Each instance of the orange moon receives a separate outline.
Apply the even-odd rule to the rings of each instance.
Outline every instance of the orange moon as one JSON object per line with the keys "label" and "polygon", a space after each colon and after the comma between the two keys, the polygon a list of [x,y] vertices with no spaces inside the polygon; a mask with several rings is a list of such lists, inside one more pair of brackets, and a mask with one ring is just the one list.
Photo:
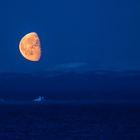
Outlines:
{"label": "orange moon", "polygon": [[21,40],[19,44],[19,48],[20,52],[24,58],[30,61],[39,61],[41,56],[41,49],[40,40],[37,34],[38,33],[32,32],[27,34],[26,34]]}

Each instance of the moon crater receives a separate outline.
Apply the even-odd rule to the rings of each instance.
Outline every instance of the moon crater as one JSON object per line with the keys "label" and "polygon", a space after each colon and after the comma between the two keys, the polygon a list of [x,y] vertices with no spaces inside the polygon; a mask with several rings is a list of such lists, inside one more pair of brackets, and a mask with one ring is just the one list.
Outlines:
{"label": "moon crater", "polygon": [[20,52],[25,59],[32,61],[39,61],[41,56],[41,47],[39,38],[37,34],[38,33],[32,32],[28,34],[23,37],[20,42],[19,47]]}

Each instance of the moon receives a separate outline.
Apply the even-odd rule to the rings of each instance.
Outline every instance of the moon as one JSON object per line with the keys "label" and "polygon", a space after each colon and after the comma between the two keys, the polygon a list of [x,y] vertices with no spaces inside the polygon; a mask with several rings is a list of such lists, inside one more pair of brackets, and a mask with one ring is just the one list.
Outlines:
{"label": "moon", "polygon": [[36,32],[33,32],[26,34],[21,40],[19,44],[19,48],[20,52],[24,58],[30,61],[34,61],[35,62],[40,60],[41,54],[41,49],[40,40],[37,33]]}

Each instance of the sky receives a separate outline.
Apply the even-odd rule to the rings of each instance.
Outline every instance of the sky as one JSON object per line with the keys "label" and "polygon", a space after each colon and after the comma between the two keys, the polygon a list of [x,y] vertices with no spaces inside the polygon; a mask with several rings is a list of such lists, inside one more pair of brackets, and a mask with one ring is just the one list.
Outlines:
{"label": "sky", "polygon": [[[4,0],[0,2],[0,72],[34,72],[45,71],[52,68],[52,69],[60,66],[77,65],[84,64],[92,69],[101,70],[140,70],[140,7],[140,1],[136,0],[92,0],[26,0],[22,1],[16,0]],[[42,56],[40,61],[36,63],[25,60],[21,55],[18,48],[20,40],[24,35],[32,31],[37,32],[40,38],[42,50]]]}

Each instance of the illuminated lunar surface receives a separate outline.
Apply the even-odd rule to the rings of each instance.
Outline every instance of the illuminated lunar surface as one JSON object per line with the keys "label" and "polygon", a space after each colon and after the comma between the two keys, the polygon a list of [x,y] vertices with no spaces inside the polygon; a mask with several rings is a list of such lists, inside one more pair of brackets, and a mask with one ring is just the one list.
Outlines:
{"label": "illuminated lunar surface", "polygon": [[32,32],[28,34],[23,37],[20,42],[19,47],[20,52],[24,58],[30,61],[39,61],[41,56],[41,47],[39,38],[37,34],[38,33]]}

